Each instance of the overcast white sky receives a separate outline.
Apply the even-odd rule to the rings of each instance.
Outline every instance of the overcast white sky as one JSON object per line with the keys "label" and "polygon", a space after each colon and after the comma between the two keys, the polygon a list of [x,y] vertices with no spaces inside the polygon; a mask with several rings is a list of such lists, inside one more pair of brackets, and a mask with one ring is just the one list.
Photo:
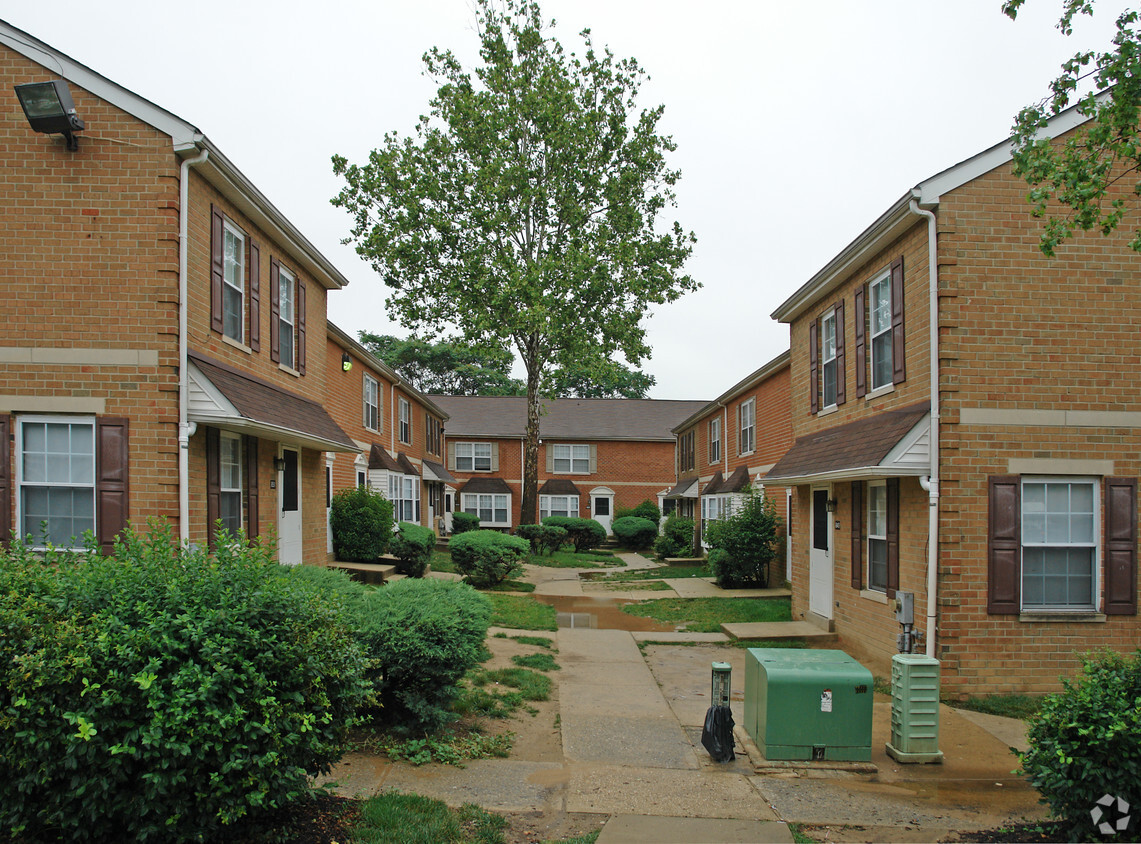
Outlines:
{"label": "overcast white sky", "polygon": [[[679,145],[670,163],[683,171],[673,218],[699,237],[688,271],[705,286],[655,313],[647,324],[654,355],[644,368],[658,378],[654,398],[711,399],[788,347],[788,330],[769,314],[912,185],[1006,138],[1018,108],[1043,98],[1061,63],[1078,49],[1106,47],[1122,2],[1099,0],[1095,19],[1082,18],[1069,39],[1054,29],[1062,0],[1030,0],[1016,23],[1000,14],[1000,0],[721,0],[542,0],[565,46],[573,49],[584,26],[618,56],[635,56],[651,77],[642,92],[644,106],[666,105],[662,127]],[[352,282],[330,296],[329,315],[343,330],[406,334],[385,312],[385,287],[350,247],[341,245],[350,217],[327,202],[340,189],[329,162],[335,152],[361,162],[387,131],[409,134],[435,89],[422,72],[421,56],[431,45],[454,50],[470,69],[478,49],[469,0],[226,0],[201,0],[188,4],[133,0],[27,0],[0,4],[0,17],[201,128]]]}

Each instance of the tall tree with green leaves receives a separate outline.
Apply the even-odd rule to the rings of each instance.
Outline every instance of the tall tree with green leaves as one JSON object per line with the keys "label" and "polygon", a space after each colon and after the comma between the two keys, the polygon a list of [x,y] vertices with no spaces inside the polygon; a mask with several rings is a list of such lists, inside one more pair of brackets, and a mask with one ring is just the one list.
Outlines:
{"label": "tall tree with green leaves", "polygon": [[417,337],[401,338],[390,335],[379,335],[361,331],[358,339],[366,349],[397,372],[416,389],[424,393],[471,396],[504,396],[523,395],[523,381],[510,376],[514,358],[510,351],[503,349],[477,349],[459,341],[447,338],[435,343]]}
{"label": "tall tree with green leaves", "polygon": [[655,376],[625,366],[616,361],[604,361],[574,362],[568,367],[562,367],[551,372],[549,393],[555,396],[567,398],[617,398],[646,399],[649,390],[656,382]]}
{"label": "tall tree with green leaves", "polygon": [[[1120,181],[1131,185],[1130,196],[1141,195],[1138,169],[1141,165],[1141,43],[1137,27],[1138,12],[1126,10],[1118,16],[1111,50],[1104,52],[1080,51],[1062,65],[1062,73],[1050,84],[1051,94],[1040,103],[1022,109],[1016,117],[1013,136],[1014,172],[1027,180],[1035,216],[1047,218],[1038,246],[1045,255],[1053,257],[1058,246],[1076,231],[1097,229],[1107,236],[1118,227],[1130,203],[1116,186]],[[1039,134],[1049,120],[1075,103],[1078,111],[1091,119],[1073,131],[1062,143]],[[1057,29],[1070,36],[1075,15],[1093,15],[1094,0],[1063,0],[1063,10]],[[1014,20],[1026,0],[1005,0],[1001,10]],[[1136,229],[1129,247],[1141,253],[1141,228]]]}
{"label": "tall tree with green leaves", "polygon": [[527,406],[521,522],[536,521],[540,405],[551,371],[579,362],[608,360],[618,353],[636,367],[650,354],[642,321],[650,305],[670,302],[699,285],[681,269],[693,249],[694,235],[658,219],[667,206],[676,205],[674,187],[680,175],[665,162],[675,143],[657,130],[664,107],[638,109],[638,93],[646,75],[637,62],[594,47],[589,30],[582,31],[582,52],[566,52],[536,3],[525,0],[475,0],[481,63],[469,73],[452,52],[433,48],[423,57],[427,71],[440,85],[413,137],[390,133],[360,166],[335,155],[332,167],[346,182],[332,202],[354,216],[350,241],[390,287],[389,307],[405,327],[430,339],[453,323],[464,341],[484,349],[514,348],[525,368]]}

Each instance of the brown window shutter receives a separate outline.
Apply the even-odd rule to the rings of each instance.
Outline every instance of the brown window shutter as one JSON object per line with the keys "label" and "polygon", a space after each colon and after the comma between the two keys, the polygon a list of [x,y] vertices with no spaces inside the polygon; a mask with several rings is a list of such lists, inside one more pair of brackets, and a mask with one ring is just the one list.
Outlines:
{"label": "brown window shutter", "polygon": [[837,406],[845,404],[846,398],[846,377],[845,336],[844,301],[839,301],[835,307],[836,333],[836,378],[837,382],[836,393],[836,402]]}
{"label": "brown window shutter", "polygon": [[887,571],[886,594],[888,598],[893,598],[899,586],[899,559],[900,529],[899,499],[900,483],[899,478],[887,478],[886,483],[886,533]]}
{"label": "brown window shutter", "polygon": [[96,426],[96,530],[101,552],[106,555],[112,553],[115,538],[127,525],[129,513],[129,460],[128,419],[106,417],[97,419]]}
{"label": "brown window shutter", "polygon": [[447,464],[449,471],[457,471],[456,467],[455,446],[455,442],[447,442]]}
{"label": "brown window shutter", "polygon": [[589,470],[591,474],[597,473],[597,444],[590,444]]}
{"label": "brown window shutter", "polygon": [[906,380],[905,359],[904,313],[904,277],[903,260],[902,256],[892,263],[890,272],[891,304],[893,383],[900,383]]}
{"label": "brown window shutter", "polygon": [[297,310],[296,318],[297,322],[297,371],[304,376],[306,372],[306,286],[299,280],[297,284],[296,296]]}
{"label": "brown window shutter", "polygon": [[206,501],[207,535],[208,547],[213,548],[215,543],[217,523],[220,517],[220,433],[218,429],[212,428],[206,428]]}
{"label": "brown window shutter", "polygon": [[859,481],[852,481],[851,486],[852,505],[851,516],[851,584],[853,589],[862,590],[864,585],[863,574],[864,518],[864,483]]}
{"label": "brown window shutter", "polygon": [[249,338],[249,345],[253,352],[260,352],[260,248],[251,238],[249,244],[249,278],[248,282],[249,294],[249,317],[250,321]]}
{"label": "brown window shutter", "polygon": [[856,290],[854,300],[855,369],[855,389],[857,398],[865,396],[867,388],[866,304],[867,286],[863,285]]}
{"label": "brown window shutter", "polygon": [[0,544],[6,545],[10,542],[12,535],[12,519],[11,496],[12,479],[11,466],[11,450],[10,443],[11,419],[10,415],[0,415]]}
{"label": "brown window shutter", "polygon": [[245,470],[247,486],[247,511],[246,530],[247,538],[252,540],[260,535],[259,516],[260,508],[259,504],[258,441],[257,437],[248,435],[243,437],[243,446],[245,454]]}
{"label": "brown window shutter", "polygon": [[1105,589],[1104,610],[1105,615],[1137,615],[1137,478],[1110,477],[1105,479]]}
{"label": "brown window shutter", "polygon": [[819,320],[815,319],[809,324],[810,368],[810,412],[815,415],[819,409]]}
{"label": "brown window shutter", "polygon": [[1021,530],[1020,475],[992,476],[988,478],[988,598],[987,611],[991,614],[1019,614],[1021,606]]}
{"label": "brown window shutter", "polygon": [[223,233],[223,215],[215,206],[211,205],[211,279],[210,283],[211,299],[211,329],[221,334],[224,330],[223,317],[224,238]]}
{"label": "brown window shutter", "polygon": [[271,258],[270,285],[270,355],[272,362],[280,362],[280,265],[276,258]]}

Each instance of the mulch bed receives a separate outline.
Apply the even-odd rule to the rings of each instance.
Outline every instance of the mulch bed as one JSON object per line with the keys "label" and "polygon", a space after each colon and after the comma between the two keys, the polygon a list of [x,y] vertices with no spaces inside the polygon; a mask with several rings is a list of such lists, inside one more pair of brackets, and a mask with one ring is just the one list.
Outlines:
{"label": "mulch bed", "polygon": [[1049,842],[1069,842],[1074,839],[1067,833],[1064,823],[1050,822],[1015,824],[994,829],[959,833],[953,842],[1011,842],[1015,844],[1045,844]]}
{"label": "mulch bed", "polygon": [[260,815],[248,824],[227,830],[225,840],[231,844],[275,844],[279,842],[291,844],[328,844],[351,841],[350,833],[356,819],[360,812],[359,803],[352,799],[330,795],[317,795],[311,800],[300,800],[285,808],[265,815]]}

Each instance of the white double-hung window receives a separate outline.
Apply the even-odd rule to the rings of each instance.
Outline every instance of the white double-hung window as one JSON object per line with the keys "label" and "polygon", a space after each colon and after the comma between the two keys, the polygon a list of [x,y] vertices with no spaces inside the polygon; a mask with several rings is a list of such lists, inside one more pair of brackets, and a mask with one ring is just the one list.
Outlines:
{"label": "white double-hung window", "polygon": [[1098,533],[1098,487],[1096,479],[1044,478],[1023,477],[1021,494],[1022,604],[1024,610],[1091,610],[1095,609]]}
{"label": "white double-hung window", "polygon": [[495,526],[510,526],[508,513],[509,509],[509,496],[505,494],[474,493],[472,494],[463,494],[463,511],[478,516],[482,527]]}
{"label": "white double-hung window", "polygon": [[420,519],[420,480],[417,476],[390,473],[388,477],[389,493],[389,500],[393,503],[394,513],[395,522],[405,521],[418,524]]}
{"label": "white double-hung window", "polygon": [[821,336],[821,362],[823,374],[823,396],[822,407],[827,408],[836,406],[837,402],[838,373],[837,352],[837,323],[835,309],[822,318]]}
{"label": "white double-hung window", "polygon": [[491,471],[492,465],[492,452],[491,443],[470,443],[456,442],[455,447],[455,466],[457,471]]}
{"label": "white double-hung window", "polygon": [[885,483],[871,484],[868,489],[867,537],[868,551],[868,572],[867,583],[870,590],[886,592],[888,573],[887,546],[887,488]]}
{"label": "white double-hung window", "polygon": [[296,278],[285,268],[280,266],[278,275],[279,295],[279,361],[281,365],[290,369],[295,369],[296,349],[296,317],[295,300]]}
{"label": "white double-hung window", "polygon": [[244,342],[244,299],[246,240],[245,234],[227,219],[223,219],[222,270],[222,301],[223,335],[238,342]]}
{"label": "white double-hung window", "polygon": [[891,275],[886,272],[883,276],[870,283],[868,291],[869,299],[869,327],[871,354],[871,389],[875,390],[893,383]]}
{"label": "white double-hung window", "polygon": [[738,413],[739,417],[738,453],[742,455],[754,452],[756,441],[755,429],[756,423],[755,398],[750,398],[739,405]]}
{"label": "white double-hung window", "polygon": [[553,445],[553,470],[558,473],[586,474],[590,473],[590,445]]}
{"label": "white double-hung window", "polygon": [[220,474],[220,490],[219,515],[223,528],[235,537],[242,527],[242,479],[241,436],[226,432],[221,432],[219,440]]}
{"label": "white double-hung window", "polygon": [[578,496],[540,495],[540,519],[552,516],[572,517],[577,518],[579,514],[579,500]]}
{"label": "white double-hung window", "polygon": [[379,384],[377,380],[366,374],[363,377],[363,423],[365,428],[374,431],[380,431],[380,414]]}
{"label": "white double-hung window", "polygon": [[83,548],[83,532],[95,530],[95,423],[93,418],[29,417],[20,417],[17,428],[18,520],[21,536],[32,536],[35,547],[43,547],[44,542],[63,548]]}

